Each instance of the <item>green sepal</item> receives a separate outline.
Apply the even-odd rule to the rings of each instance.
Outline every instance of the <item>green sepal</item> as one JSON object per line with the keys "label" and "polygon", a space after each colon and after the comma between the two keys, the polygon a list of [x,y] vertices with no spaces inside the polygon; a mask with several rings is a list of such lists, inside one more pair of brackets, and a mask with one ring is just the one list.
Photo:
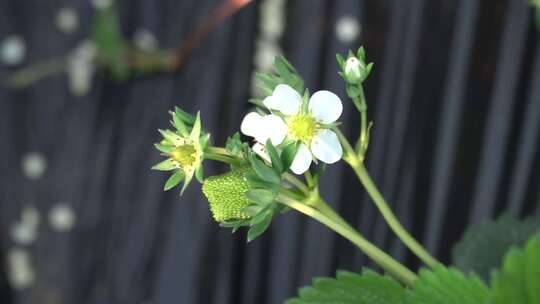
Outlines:
{"label": "green sepal", "polygon": [[284,172],[282,163],[279,155],[275,147],[272,143],[270,139],[268,139],[265,146],[268,154],[271,160],[272,167],[275,169],[278,174]]}
{"label": "green sepal", "polygon": [[175,107],[175,114],[178,118],[179,119],[185,123],[191,126],[195,123],[196,117],[193,115],[185,111],[178,107]]}
{"label": "green sepal", "polygon": [[201,132],[201,123],[200,112],[197,112],[196,118],[191,131],[190,136],[191,139],[198,142],[200,140]]}
{"label": "green sepal", "polygon": [[197,180],[199,183],[203,183],[204,177],[204,168],[202,163],[196,168],[195,172],[195,176]]}
{"label": "green sepal", "polygon": [[273,216],[273,212],[267,212],[261,220],[257,223],[251,226],[248,232],[247,238],[247,242],[250,242],[254,240],[265,232],[268,228],[271,222]]}
{"label": "green sepal", "polygon": [[159,129],[158,131],[159,131],[166,141],[170,142],[173,145],[178,146],[182,144],[182,140],[183,140],[179,135],[170,130],[163,130]]}
{"label": "green sepal", "polygon": [[260,178],[264,181],[274,184],[280,184],[281,182],[281,178],[279,174],[272,168],[267,166],[265,163],[260,160],[253,154],[252,154],[250,158],[250,162],[252,166],[253,169],[259,178]]}
{"label": "green sepal", "polygon": [[240,134],[237,132],[230,137],[228,137],[228,138],[225,145],[225,149],[231,154],[236,155],[242,151],[244,146],[244,144],[241,140],[240,138]]}
{"label": "green sepal", "polygon": [[183,194],[187,187],[190,183],[192,180],[195,173],[194,171],[189,171],[191,172],[186,172],[185,179],[184,178],[184,183],[181,190],[180,195],[184,195]]}
{"label": "green sepal", "polygon": [[336,54],[336,59],[340,68],[343,68],[345,61],[345,60],[341,54],[337,53]]}
{"label": "green sepal", "polygon": [[184,122],[180,119],[176,113],[171,111],[170,113],[173,119],[172,124],[178,131],[183,137],[187,137],[189,134],[188,128]]}
{"label": "green sepal", "polygon": [[164,191],[167,191],[171,189],[177,185],[181,182],[184,176],[181,170],[177,170],[174,174],[169,177],[164,186]]}
{"label": "green sepal", "polygon": [[255,203],[259,205],[270,205],[275,200],[276,196],[277,196],[275,192],[267,189],[251,189],[246,192],[246,198],[250,201]]}
{"label": "green sepal", "polygon": [[276,184],[270,183],[261,179],[256,173],[250,173],[245,173],[244,176],[251,188],[257,188],[272,189],[276,188]]}
{"label": "green sepal", "polygon": [[363,46],[359,48],[357,52],[357,56],[358,58],[361,62],[365,62],[366,54],[365,49]]}
{"label": "green sepal", "polygon": [[176,169],[177,169],[177,167],[173,161],[173,160],[169,158],[155,165],[151,168],[152,170],[163,171],[170,171]]}
{"label": "green sepal", "polygon": [[228,228],[232,228],[232,233],[235,233],[239,228],[243,227],[247,227],[251,224],[249,224],[249,220],[243,219],[244,220],[231,221],[221,222],[218,224],[222,227]]}
{"label": "green sepal", "polygon": [[210,134],[203,134],[200,138],[199,144],[202,152],[203,151],[204,151],[208,145],[209,140],[210,136]]}
{"label": "green sepal", "polygon": [[166,154],[170,154],[173,150],[174,152],[175,147],[170,145],[160,144],[162,143],[157,143],[153,145],[156,147],[155,148],[159,151]]}
{"label": "green sepal", "polygon": [[283,168],[283,172],[288,171],[293,162],[297,152],[298,148],[298,144],[297,142],[293,142],[284,146],[283,148],[280,156]]}

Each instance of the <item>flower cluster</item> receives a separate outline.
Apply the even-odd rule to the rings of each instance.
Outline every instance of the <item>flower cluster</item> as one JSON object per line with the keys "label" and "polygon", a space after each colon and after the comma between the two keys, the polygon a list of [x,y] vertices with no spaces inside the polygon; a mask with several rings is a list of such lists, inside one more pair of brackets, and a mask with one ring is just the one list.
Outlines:
{"label": "flower cluster", "polygon": [[[152,169],[174,172],[165,183],[165,190],[171,189],[184,180],[182,194],[194,176],[203,184],[202,191],[209,201],[211,211],[215,220],[223,225],[235,229],[249,225],[248,240],[254,239],[266,230],[274,215],[287,210],[283,200],[288,198],[307,199],[318,195],[317,188],[318,172],[311,169],[313,163],[333,164],[345,157],[339,133],[339,119],[343,111],[343,105],[339,96],[327,90],[320,90],[311,94],[305,89],[303,80],[293,66],[281,56],[274,59],[275,74],[256,74],[260,91],[265,95],[261,98],[251,100],[257,107],[246,115],[240,125],[240,132],[248,137],[244,142],[238,133],[230,137],[224,148],[208,145],[209,135],[202,131],[200,115],[193,116],[177,108],[171,113],[174,130],[159,130],[164,139],[155,146],[166,158]],[[348,85],[355,85],[353,78],[361,82],[369,73],[370,68],[362,62],[356,66],[345,66],[338,58],[338,62],[347,73]],[[202,163],[206,159],[229,163],[231,170],[222,174],[204,178]],[[305,176],[305,183],[293,174]]]}

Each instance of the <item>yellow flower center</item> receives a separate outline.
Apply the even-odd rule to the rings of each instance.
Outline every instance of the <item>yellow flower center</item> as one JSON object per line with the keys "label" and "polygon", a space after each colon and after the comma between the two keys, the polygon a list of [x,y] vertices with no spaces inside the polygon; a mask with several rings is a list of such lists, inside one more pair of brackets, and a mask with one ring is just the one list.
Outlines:
{"label": "yellow flower center", "polygon": [[291,117],[290,121],[288,125],[289,131],[293,138],[305,142],[307,142],[311,140],[315,134],[317,128],[317,124],[315,120],[312,116],[304,114],[299,114]]}
{"label": "yellow flower center", "polygon": [[175,148],[170,154],[170,157],[175,161],[183,168],[188,168],[194,166],[196,161],[197,150],[193,144],[185,144]]}

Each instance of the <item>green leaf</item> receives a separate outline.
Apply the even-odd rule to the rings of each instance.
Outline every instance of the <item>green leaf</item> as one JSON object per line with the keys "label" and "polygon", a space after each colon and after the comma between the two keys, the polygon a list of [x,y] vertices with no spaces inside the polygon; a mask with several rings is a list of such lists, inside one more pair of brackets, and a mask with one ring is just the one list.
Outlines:
{"label": "green leaf", "polygon": [[253,155],[250,159],[250,163],[252,164],[252,167],[257,175],[264,181],[275,184],[280,184],[281,182],[281,178],[279,174],[270,167],[269,167],[257,158],[257,157]]}
{"label": "green leaf", "polygon": [[265,216],[261,221],[252,226],[251,227],[248,232],[247,238],[247,242],[251,242],[252,241],[261,235],[266,231],[270,224],[272,219],[273,214],[270,212],[265,215]]}
{"label": "green leaf", "polygon": [[274,200],[276,196],[275,192],[265,189],[251,189],[246,192],[246,198],[250,201],[257,203],[259,205],[267,205],[271,204]]}
{"label": "green leaf", "polygon": [[529,240],[523,249],[511,249],[504,259],[504,262],[501,270],[495,274],[492,281],[493,295],[493,304],[507,304],[511,303],[520,304],[536,304],[540,303],[540,233]]}
{"label": "green leaf", "polygon": [[430,304],[485,304],[489,303],[490,293],[488,288],[479,277],[473,275],[467,276],[456,269],[448,268],[441,266],[437,266],[433,271],[425,269],[420,270],[419,275],[419,279],[414,282],[412,290],[404,303],[411,304],[419,304],[423,303]]}
{"label": "green leaf", "polygon": [[119,24],[118,17],[113,7],[109,7],[109,8],[96,10],[92,22],[92,38],[95,43],[98,50],[99,59],[109,68],[114,78],[118,80],[125,80],[129,75],[129,66],[126,61],[126,45],[121,34]]}
{"label": "green leaf", "polygon": [[266,149],[270,157],[273,168],[279,173],[285,172],[283,170],[283,165],[279,155],[275,147],[272,143],[270,139],[268,139],[266,143]]}
{"label": "green leaf", "polygon": [[167,191],[171,189],[180,183],[184,176],[181,170],[177,170],[173,175],[169,177],[164,186],[164,191]]}
{"label": "green leaf", "polygon": [[288,300],[285,304],[321,304],[325,303],[346,304],[397,304],[402,303],[407,294],[407,290],[394,280],[387,276],[382,276],[370,270],[365,270],[360,274],[343,271],[338,271],[335,279],[333,278],[314,278],[312,286],[304,287],[300,289],[298,298]]}
{"label": "green leaf", "polygon": [[488,222],[468,229],[465,234],[462,240],[457,243],[453,250],[453,263],[461,270],[467,273],[473,271],[488,282],[492,271],[500,267],[504,256],[509,249],[513,246],[521,246],[531,236],[540,231],[540,218],[529,218],[524,220],[520,220],[508,214],[502,216],[495,221]]}
{"label": "green leaf", "polygon": [[165,171],[170,171],[176,169],[178,169],[177,168],[172,159],[169,158],[155,165],[151,168],[152,170]]}

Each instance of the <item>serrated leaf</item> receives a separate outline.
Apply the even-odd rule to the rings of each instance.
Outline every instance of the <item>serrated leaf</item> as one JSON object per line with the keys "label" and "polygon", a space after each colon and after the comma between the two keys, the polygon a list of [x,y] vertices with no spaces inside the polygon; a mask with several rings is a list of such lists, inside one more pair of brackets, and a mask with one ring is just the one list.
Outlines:
{"label": "serrated leaf", "polygon": [[250,159],[250,163],[252,164],[252,167],[255,172],[259,178],[260,178],[264,181],[275,184],[280,184],[281,180],[281,179],[280,175],[273,170],[273,168],[269,167],[261,161],[254,156],[253,155]]}
{"label": "serrated leaf", "polygon": [[265,215],[265,216],[261,221],[252,226],[251,227],[248,232],[247,238],[247,242],[250,242],[254,240],[265,232],[269,226],[271,222],[272,218],[272,213],[270,212]]}
{"label": "serrated leaf", "polygon": [[402,303],[407,294],[407,290],[394,280],[387,276],[382,276],[370,270],[364,270],[362,274],[358,274],[344,271],[339,271],[335,278],[315,278],[312,286],[303,287],[299,291],[299,297],[287,301],[286,304],[320,304],[324,303],[355,304],[397,304]]}
{"label": "serrated leaf", "polygon": [[176,169],[177,169],[177,167],[174,163],[173,160],[169,158],[155,165],[151,168],[152,170],[163,171],[170,171]]}
{"label": "serrated leaf", "polygon": [[529,240],[523,249],[512,248],[505,257],[503,265],[501,270],[495,274],[492,281],[493,291],[493,304],[506,304],[510,303],[521,304],[536,304],[540,303],[540,233]]}
{"label": "serrated leaf", "polygon": [[164,186],[164,191],[167,191],[171,189],[177,185],[181,182],[184,176],[182,172],[183,171],[177,170],[173,175],[169,177]]}
{"label": "serrated leaf", "polygon": [[488,288],[478,276],[474,275],[466,275],[456,269],[448,268],[441,266],[436,266],[433,271],[425,269],[420,270],[419,275],[419,279],[414,282],[412,290],[405,302],[407,304],[420,304],[424,303],[429,304],[489,304],[490,293]]}
{"label": "serrated leaf", "polygon": [[474,272],[488,282],[492,271],[496,269],[500,268],[504,256],[509,249],[513,246],[521,246],[531,236],[540,231],[540,218],[529,218],[524,220],[520,220],[510,215],[503,215],[499,219],[473,227],[469,228],[466,232],[462,240],[455,245],[453,251],[453,263],[460,269],[465,272]]}

